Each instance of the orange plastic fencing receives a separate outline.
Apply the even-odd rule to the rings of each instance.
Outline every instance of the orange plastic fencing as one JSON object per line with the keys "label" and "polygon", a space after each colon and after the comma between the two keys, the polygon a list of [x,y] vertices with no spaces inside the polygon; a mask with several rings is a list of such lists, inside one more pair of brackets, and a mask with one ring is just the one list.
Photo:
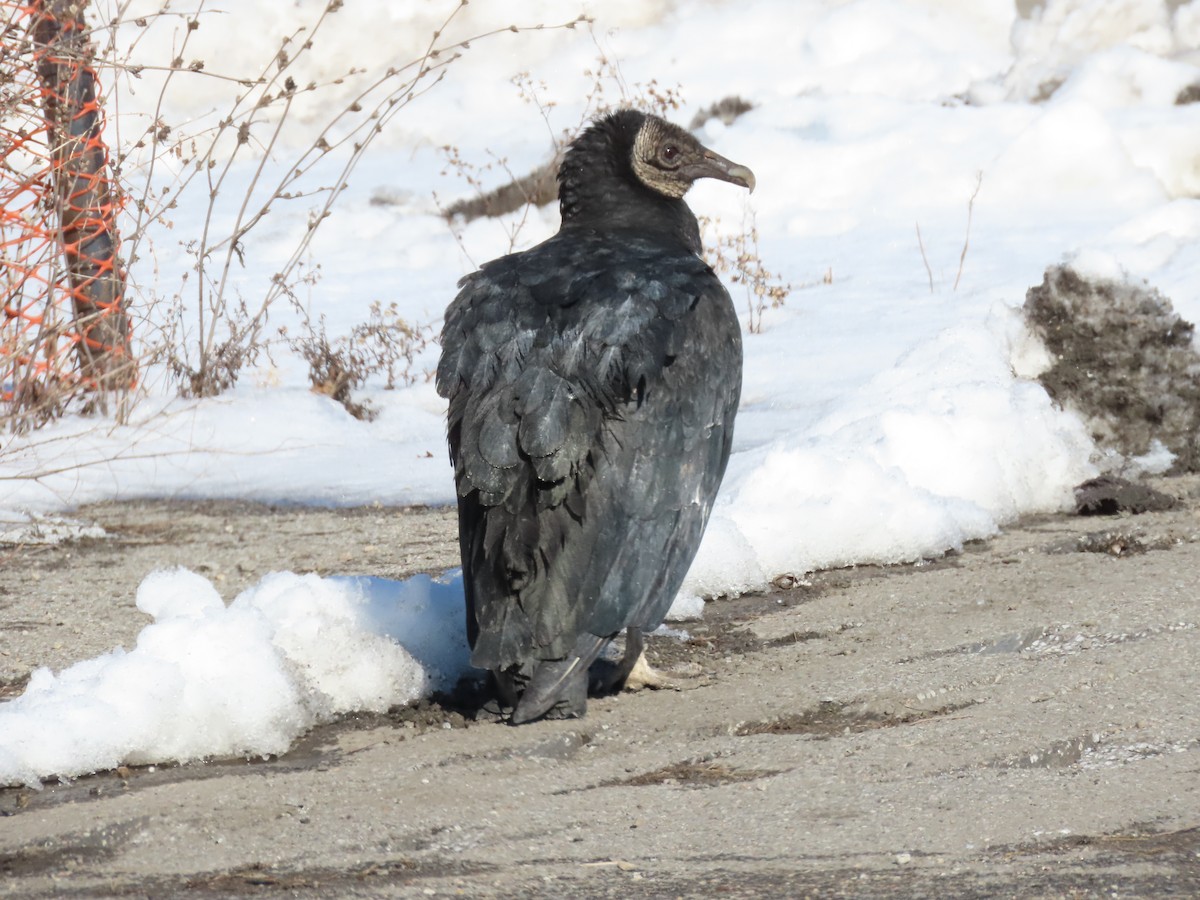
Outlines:
{"label": "orange plastic fencing", "polygon": [[125,389],[132,385],[137,374],[130,350],[129,318],[125,306],[125,272],[121,262],[117,223],[122,195],[112,179],[91,44],[80,0],[0,1],[0,284],[0,399],[14,412],[44,412],[83,391]]}

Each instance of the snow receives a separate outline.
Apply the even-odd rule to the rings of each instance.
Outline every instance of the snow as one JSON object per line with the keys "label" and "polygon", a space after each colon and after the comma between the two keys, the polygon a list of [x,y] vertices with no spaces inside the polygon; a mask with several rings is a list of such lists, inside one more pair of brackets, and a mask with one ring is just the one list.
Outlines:
{"label": "snow", "polygon": [[81,662],[56,675],[43,667],[35,671],[24,694],[0,707],[0,783],[36,784],[50,773],[65,776],[134,764],[285,752],[292,740],[314,725],[354,710],[379,711],[451,686],[466,667],[468,652],[461,612],[461,583],[416,576],[401,584],[374,578],[329,578],[285,572],[271,574],[226,605],[210,581],[184,569],[150,573],[138,589],[136,606],[155,620],[141,631],[133,650],[116,649],[104,656]]}
{"label": "snow", "polygon": [[[675,608],[676,617],[701,614],[700,597],[764,588],[776,576],[847,564],[913,562],[992,534],[1018,515],[1064,508],[1101,460],[1079,420],[1054,406],[1032,378],[1048,361],[1016,312],[1047,266],[1069,259],[1083,273],[1155,284],[1188,320],[1200,319],[1200,104],[1174,105],[1180,90],[1200,80],[1200,2],[1066,0],[1026,3],[935,0],[719,0],[699,6],[661,2],[585,4],[596,25],[475,40],[437,86],[393,117],[370,149],[308,251],[323,273],[296,301],[335,336],[365,320],[371,302],[393,303],[409,322],[435,328],[460,276],[481,262],[554,233],[554,208],[466,224],[455,237],[436,208],[472,191],[445,169],[444,144],[479,166],[500,157],[519,175],[549,157],[549,134],[578,124],[600,51],[620,69],[603,83],[608,100],[652,82],[683,92],[679,121],[731,93],[756,105],[729,126],[710,120],[701,137],[718,152],[753,168],[760,187],[751,198],[725,184],[701,183],[688,197],[695,212],[713,219],[707,241],[756,225],[763,264],[795,287],[782,307],[764,311],[761,334],[746,334],[745,387],[728,474],[696,562]],[[418,696],[464,671],[460,584],[420,578],[393,584],[278,573],[225,605],[210,583],[187,572],[148,573],[137,603],[152,618],[133,649],[34,677],[25,695],[0,707],[0,784],[87,773],[118,764],[280,752],[302,730],[351,709],[377,709]],[[388,391],[375,382],[359,393],[379,414],[366,423],[308,388],[304,363],[278,346],[223,396],[196,402],[172,397],[161,371],[146,372],[144,394],[123,423],[70,416],[0,447],[1,524],[47,519],[88,501],[142,497],[228,497],[327,505],[453,503],[454,489],[444,447],[444,405],[426,378],[438,351],[430,344],[414,356],[415,384]],[[330,81],[352,65],[370,71],[410,60],[455,3],[395,2],[387,6],[350,0],[320,30],[297,80]],[[286,17],[265,0],[242,0],[196,31],[186,53],[216,72],[254,73],[292,14],[315,15],[326,3],[303,0]],[[235,290],[254,301],[305,232],[312,201],[290,201],[245,239],[245,268],[234,266]],[[134,272],[146,296],[171,297],[191,262],[185,249],[205,217],[203,191],[180,192],[170,228],[153,233],[153,262]],[[362,87],[352,78],[297,99],[271,162],[285,172],[329,113]],[[210,126],[229,103],[230,82],[179,75],[168,84],[163,114],[182,131]],[[457,39],[513,23],[570,22],[581,4],[546,1],[464,6],[447,33]],[[118,81],[120,134],[130,141],[153,116],[162,79],[148,68],[143,78]],[[138,46],[139,61],[170,60],[183,31],[179,19],[162,17]],[[234,165],[216,219],[230,222],[255,160]],[[509,82],[521,70],[540,83],[549,122]],[[280,302],[269,324],[297,328],[298,312]],[[137,333],[158,334],[165,305],[158,305]],[[496,164],[479,176],[490,187],[508,177]],[[1137,464],[1153,472],[1166,463],[1153,453]],[[365,29],[384,29],[388,40],[361,41]],[[730,288],[748,323],[744,289]]]}

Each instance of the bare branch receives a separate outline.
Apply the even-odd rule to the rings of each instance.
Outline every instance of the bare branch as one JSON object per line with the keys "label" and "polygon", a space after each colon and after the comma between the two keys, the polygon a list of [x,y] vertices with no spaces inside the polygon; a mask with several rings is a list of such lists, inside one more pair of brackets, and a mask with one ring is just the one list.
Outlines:
{"label": "bare branch", "polygon": [[922,260],[928,275],[930,293],[934,294],[934,284],[932,271],[927,257],[919,225],[919,221],[916,224],[916,232]]}
{"label": "bare branch", "polygon": [[959,264],[953,288],[956,291],[959,285],[962,274],[966,256],[968,252],[974,203],[980,191],[982,180],[982,171],[977,172],[975,188],[969,200],[967,221],[963,247],[960,256]]}

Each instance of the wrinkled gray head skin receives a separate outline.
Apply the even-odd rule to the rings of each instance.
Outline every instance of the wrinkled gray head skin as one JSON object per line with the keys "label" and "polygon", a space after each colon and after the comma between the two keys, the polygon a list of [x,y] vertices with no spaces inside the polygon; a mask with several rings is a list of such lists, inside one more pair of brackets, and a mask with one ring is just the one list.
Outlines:
{"label": "wrinkled gray head skin", "polygon": [[683,128],[655,116],[647,115],[637,133],[633,143],[630,161],[633,173],[643,185],[665,196],[677,199],[682,198],[695,181],[701,178],[714,178],[747,188],[752,192],[755,186],[755,177],[749,168],[736,164],[703,146],[699,141]]}

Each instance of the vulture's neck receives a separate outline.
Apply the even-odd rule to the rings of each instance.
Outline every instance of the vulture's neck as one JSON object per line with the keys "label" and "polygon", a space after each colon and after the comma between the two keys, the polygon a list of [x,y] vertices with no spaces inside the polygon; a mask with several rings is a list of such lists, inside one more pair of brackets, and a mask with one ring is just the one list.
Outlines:
{"label": "vulture's neck", "polygon": [[630,156],[635,136],[644,118],[640,113],[625,112],[597,122],[575,140],[565,155],[558,174],[562,230],[587,229],[598,231],[629,230],[661,236],[681,243],[693,253],[700,254],[701,246],[697,219],[683,200],[667,197],[642,185],[632,171]]}

